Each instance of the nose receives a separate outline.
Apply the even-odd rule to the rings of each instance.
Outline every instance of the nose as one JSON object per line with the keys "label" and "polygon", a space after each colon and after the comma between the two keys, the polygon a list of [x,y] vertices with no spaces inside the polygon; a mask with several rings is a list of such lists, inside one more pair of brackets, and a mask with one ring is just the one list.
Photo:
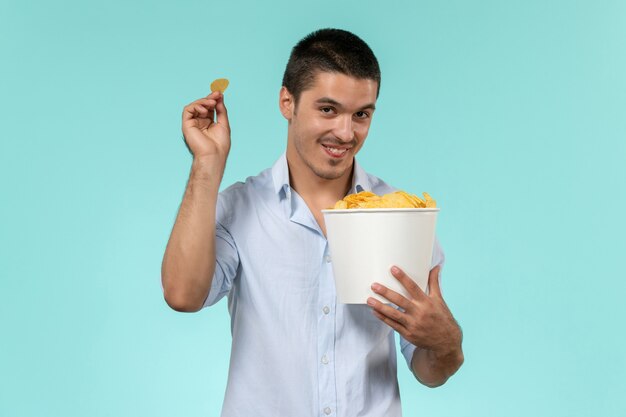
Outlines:
{"label": "nose", "polygon": [[353,129],[353,123],[351,115],[344,115],[341,117],[336,117],[337,123],[333,132],[336,138],[344,142],[349,142],[353,140],[355,136],[355,133]]}

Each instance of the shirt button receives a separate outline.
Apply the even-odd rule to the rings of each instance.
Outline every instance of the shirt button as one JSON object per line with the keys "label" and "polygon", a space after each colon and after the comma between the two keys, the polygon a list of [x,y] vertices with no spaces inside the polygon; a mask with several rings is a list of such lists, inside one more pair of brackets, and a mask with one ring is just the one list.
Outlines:
{"label": "shirt button", "polygon": [[325,355],[324,354],[321,360],[322,363],[324,364],[328,364],[329,362],[328,357]]}
{"label": "shirt button", "polygon": [[327,408],[324,408],[324,413],[327,415],[331,414],[331,409],[329,407],[325,407]]}
{"label": "shirt button", "polygon": [[330,310],[331,309],[327,306],[324,306],[323,309],[324,314],[329,314]]}
{"label": "shirt button", "polygon": [[330,255],[326,255],[324,258],[324,259],[326,263],[330,263],[331,262],[331,258]]}

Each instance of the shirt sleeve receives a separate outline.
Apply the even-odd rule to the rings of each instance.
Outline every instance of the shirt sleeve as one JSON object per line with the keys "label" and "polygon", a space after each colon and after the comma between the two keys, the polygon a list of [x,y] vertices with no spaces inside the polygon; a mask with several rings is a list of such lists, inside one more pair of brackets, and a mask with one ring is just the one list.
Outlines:
{"label": "shirt sleeve", "polygon": [[[445,256],[443,251],[436,236],[433,248],[433,252],[431,260],[431,269],[435,268],[438,265],[440,265],[442,269],[445,261]],[[404,357],[411,372],[413,372],[411,365],[411,362],[416,346],[412,344],[399,335],[400,341],[400,345],[401,351]],[[439,281],[441,284],[441,269],[440,272],[439,277]]]}
{"label": "shirt sleeve", "polygon": [[215,270],[210,290],[203,304],[203,308],[211,306],[215,304],[222,298],[230,292],[239,266],[239,256],[235,242],[226,225],[230,223],[229,213],[233,213],[226,207],[222,194],[218,198],[216,218],[216,238],[215,242],[216,260]]}

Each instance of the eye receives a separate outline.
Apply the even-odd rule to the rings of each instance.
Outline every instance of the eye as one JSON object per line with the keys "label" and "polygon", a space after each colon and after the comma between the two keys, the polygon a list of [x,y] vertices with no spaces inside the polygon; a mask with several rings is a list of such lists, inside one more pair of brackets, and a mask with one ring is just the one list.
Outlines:
{"label": "eye", "polygon": [[331,115],[334,111],[334,109],[332,107],[324,107],[320,108],[320,110],[323,114]]}
{"label": "eye", "polygon": [[364,111],[359,111],[354,114],[360,119],[364,119],[369,117],[369,113],[368,113]]}

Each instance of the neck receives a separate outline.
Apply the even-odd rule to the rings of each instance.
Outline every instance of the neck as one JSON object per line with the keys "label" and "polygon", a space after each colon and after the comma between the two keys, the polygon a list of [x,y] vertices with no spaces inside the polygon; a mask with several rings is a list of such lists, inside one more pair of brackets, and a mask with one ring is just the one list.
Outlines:
{"label": "neck", "polygon": [[324,201],[327,206],[329,203],[333,204],[338,200],[342,199],[349,191],[352,185],[352,181],[354,168],[354,159],[350,170],[349,168],[342,176],[335,179],[326,179],[318,176],[306,165],[300,160],[296,152],[291,153],[287,151],[287,161],[289,169],[289,175],[290,185],[301,197],[307,201],[311,200]]}

